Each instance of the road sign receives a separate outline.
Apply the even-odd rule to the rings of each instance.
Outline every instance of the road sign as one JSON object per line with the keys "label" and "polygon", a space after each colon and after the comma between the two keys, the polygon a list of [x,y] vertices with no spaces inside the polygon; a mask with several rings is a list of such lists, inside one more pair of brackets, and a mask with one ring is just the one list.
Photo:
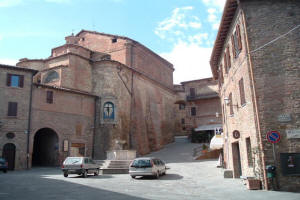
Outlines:
{"label": "road sign", "polygon": [[269,133],[268,131],[266,138],[267,136],[267,139],[269,142],[274,144],[279,142],[281,137],[280,138],[280,133],[276,131],[270,131]]}

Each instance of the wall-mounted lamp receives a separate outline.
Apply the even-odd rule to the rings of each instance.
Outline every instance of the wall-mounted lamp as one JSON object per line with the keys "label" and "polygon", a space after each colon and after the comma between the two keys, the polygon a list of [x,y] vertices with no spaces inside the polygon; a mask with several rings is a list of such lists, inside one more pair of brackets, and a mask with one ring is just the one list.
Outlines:
{"label": "wall-mounted lamp", "polygon": [[[230,99],[227,97],[226,98],[225,96],[224,101],[226,105],[230,105],[232,103]],[[234,106],[238,108],[239,108],[238,104],[234,105],[233,103],[232,106]]]}
{"label": "wall-mounted lamp", "polygon": [[228,105],[230,104],[230,99],[227,97],[225,97],[224,100],[225,104]]}

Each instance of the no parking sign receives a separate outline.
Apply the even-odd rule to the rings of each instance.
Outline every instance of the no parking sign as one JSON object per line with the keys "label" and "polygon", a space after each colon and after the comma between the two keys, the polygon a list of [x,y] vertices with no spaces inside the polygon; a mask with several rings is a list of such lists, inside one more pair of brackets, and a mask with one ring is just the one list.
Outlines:
{"label": "no parking sign", "polygon": [[276,131],[272,131],[268,132],[266,136],[268,141],[269,141],[269,142],[274,144],[279,142],[281,137],[280,138],[280,133]]}

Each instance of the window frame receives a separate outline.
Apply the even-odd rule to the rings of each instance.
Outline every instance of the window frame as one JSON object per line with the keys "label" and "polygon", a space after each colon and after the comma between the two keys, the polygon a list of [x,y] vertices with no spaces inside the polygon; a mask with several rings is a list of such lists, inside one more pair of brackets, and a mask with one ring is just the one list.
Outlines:
{"label": "window frame", "polygon": [[249,137],[248,136],[245,140],[246,145],[247,157],[248,163],[248,167],[253,167],[253,158],[252,151],[251,138]]}
{"label": "window frame", "polygon": [[50,90],[47,90],[46,93],[46,103],[51,104],[53,104],[54,94],[54,92]]}
{"label": "window frame", "polygon": [[[5,84],[9,87],[16,88],[23,88],[24,86],[24,75],[17,74],[13,74],[9,73],[7,75],[7,84]],[[18,81],[17,86],[13,85],[12,86],[13,82],[12,80],[13,78],[14,77],[18,77]]]}
{"label": "window frame", "polygon": [[247,103],[246,102],[245,94],[244,81],[242,77],[239,81],[239,86],[240,98],[241,106],[243,106]]}
{"label": "window frame", "polygon": [[233,99],[232,101],[233,97],[232,99],[232,93],[230,93],[228,98],[229,98],[230,105],[229,103],[230,109],[230,115],[233,116],[234,115],[233,104]]}
{"label": "window frame", "polygon": [[196,107],[191,107],[191,116],[196,116],[196,114],[197,116]]}
{"label": "window frame", "polygon": [[10,117],[17,117],[18,115],[18,103],[16,102],[8,102],[8,107],[7,116]]}

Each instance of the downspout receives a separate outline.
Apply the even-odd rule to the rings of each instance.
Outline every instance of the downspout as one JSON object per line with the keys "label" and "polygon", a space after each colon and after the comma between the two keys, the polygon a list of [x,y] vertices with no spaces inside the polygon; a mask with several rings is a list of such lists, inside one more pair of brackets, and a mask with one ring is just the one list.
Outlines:
{"label": "downspout", "polygon": [[27,142],[26,159],[26,168],[29,169],[29,152],[30,138],[31,122],[32,105],[32,101],[33,87],[33,75],[31,72],[31,82],[30,89],[29,106],[28,118],[27,135]]}
{"label": "downspout", "polygon": [[256,88],[254,82],[253,66],[252,63],[250,52],[250,48],[248,39],[247,28],[246,24],[245,17],[243,10],[241,9],[242,16],[244,29],[245,31],[245,37],[247,48],[247,54],[249,65],[249,73],[252,87],[252,98],[255,115],[256,128],[258,133],[259,139],[259,141],[258,141],[261,151],[261,153],[259,153],[259,156],[261,160],[261,167],[263,171],[263,177],[265,184],[265,189],[267,190],[269,189],[266,171],[265,168],[266,167],[265,164],[264,147],[263,145],[261,131],[260,126],[260,122],[258,112],[258,101],[256,93]]}
{"label": "downspout", "polygon": [[96,125],[97,121],[96,118],[97,114],[96,116],[97,112],[97,101],[99,98],[97,95],[94,100],[94,119],[93,134],[93,142],[92,153],[92,157],[94,160],[95,152],[95,141],[96,129]]}
{"label": "downspout", "polygon": [[[134,78],[134,74],[133,70],[130,71],[132,72],[131,75],[131,88],[130,99],[131,97],[130,104],[130,122],[129,127],[130,125],[129,130],[129,149],[132,149],[133,147],[133,138],[132,134],[133,120],[132,122],[133,118],[133,109],[134,99],[133,97],[134,93],[133,86],[134,86],[133,82]],[[132,43],[130,50],[130,67],[133,69],[133,45]]]}

